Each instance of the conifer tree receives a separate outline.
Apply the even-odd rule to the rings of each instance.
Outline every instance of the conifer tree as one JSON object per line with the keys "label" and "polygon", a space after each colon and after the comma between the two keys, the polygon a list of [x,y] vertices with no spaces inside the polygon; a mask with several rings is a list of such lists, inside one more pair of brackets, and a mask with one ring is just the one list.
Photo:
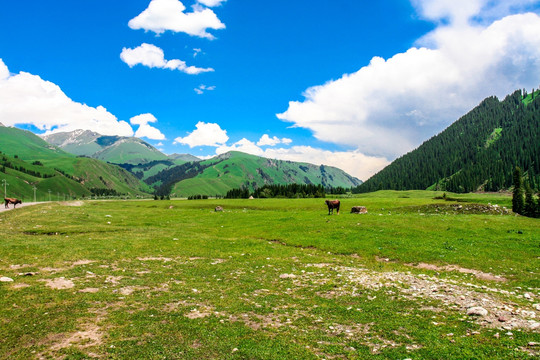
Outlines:
{"label": "conifer tree", "polygon": [[523,215],[530,217],[535,217],[536,209],[536,204],[533,197],[533,192],[530,185],[527,183],[525,187],[525,199]]}
{"label": "conifer tree", "polygon": [[512,202],[512,209],[514,213],[523,214],[524,208],[523,188],[522,175],[521,169],[517,166],[514,171],[513,178],[513,182],[514,186]]}

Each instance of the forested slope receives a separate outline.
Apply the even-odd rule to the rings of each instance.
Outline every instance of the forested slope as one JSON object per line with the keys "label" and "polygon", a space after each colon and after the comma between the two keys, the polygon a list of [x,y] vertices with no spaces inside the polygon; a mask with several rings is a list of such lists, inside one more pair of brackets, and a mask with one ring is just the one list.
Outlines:
{"label": "forested slope", "polygon": [[508,189],[512,186],[512,175],[514,168],[518,166],[523,169],[533,188],[538,189],[540,180],[540,90],[527,94],[521,91],[517,91],[500,101],[495,97],[487,98],[469,113],[458,120],[441,133],[422,144],[419,148],[397,159],[388,166],[355,189],[355,192],[367,192],[385,189],[403,190],[412,189],[426,189],[431,188],[455,192],[468,192],[480,190],[493,191]]}

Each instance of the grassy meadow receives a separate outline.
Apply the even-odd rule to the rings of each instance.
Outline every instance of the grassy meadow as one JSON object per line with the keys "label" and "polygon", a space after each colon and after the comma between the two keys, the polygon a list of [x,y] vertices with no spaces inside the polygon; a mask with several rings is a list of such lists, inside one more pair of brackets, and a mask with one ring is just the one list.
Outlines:
{"label": "grassy meadow", "polygon": [[[502,206],[511,207],[511,199],[505,195],[481,194],[450,195],[451,201],[440,200],[441,192],[414,191],[402,192],[386,191],[342,198],[341,215],[329,215],[322,199],[298,199],[127,201],[98,201],[45,203],[0,213],[0,278],[0,359],[422,359],[536,359],[540,351],[540,220],[503,213]],[[483,307],[488,315],[476,316],[466,315],[471,307]],[[367,206],[368,214],[349,214],[352,205]],[[225,211],[213,211],[219,204]]]}

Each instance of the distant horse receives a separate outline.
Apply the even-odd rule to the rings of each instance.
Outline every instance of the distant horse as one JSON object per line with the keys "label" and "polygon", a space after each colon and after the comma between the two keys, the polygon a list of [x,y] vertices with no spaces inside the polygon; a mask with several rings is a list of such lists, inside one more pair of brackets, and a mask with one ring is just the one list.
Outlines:
{"label": "distant horse", "polygon": [[340,203],[340,201],[338,200],[326,200],[325,202],[328,207],[328,211],[329,211],[328,215],[333,214],[333,210],[336,209],[338,215],[339,215]]}
{"label": "distant horse", "polygon": [[15,209],[16,205],[17,204],[22,204],[22,201],[18,199],[14,198],[4,198],[5,204],[5,208],[9,208],[8,204],[13,204]]}

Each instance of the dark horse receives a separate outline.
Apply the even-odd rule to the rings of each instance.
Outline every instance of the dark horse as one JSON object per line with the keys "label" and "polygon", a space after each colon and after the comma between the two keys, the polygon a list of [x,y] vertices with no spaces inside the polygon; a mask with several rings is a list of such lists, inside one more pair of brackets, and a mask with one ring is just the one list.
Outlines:
{"label": "dark horse", "polygon": [[13,204],[15,209],[16,205],[17,204],[22,204],[22,201],[18,199],[14,198],[4,198],[5,204],[5,208],[9,208],[8,204]]}
{"label": "dark horse", "polygon": [[325,202],[328,207],[329,215],[332,213],[333,215],[333,210],[336,209],[338,215],[339,215],[340,203],[340,201],[338,200],[326,200]]}

